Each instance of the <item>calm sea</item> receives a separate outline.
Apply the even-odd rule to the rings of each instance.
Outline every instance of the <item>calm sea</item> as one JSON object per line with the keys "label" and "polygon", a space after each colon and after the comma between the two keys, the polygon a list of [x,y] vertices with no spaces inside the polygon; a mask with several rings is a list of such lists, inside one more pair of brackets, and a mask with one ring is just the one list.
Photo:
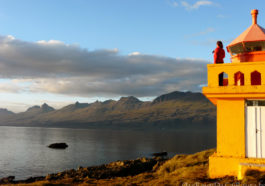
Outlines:
{"label": "calm sea", "polygon": [[[150,157],[150,154],[155,152],[166,151],[172,156],[178,153],[192,153],[215,147],[216,141],[215,132],[205,131],[191,131],[167,130],[153,131],[127,130],[83,129],[47,128],[13,127],[8,127],[0,126],[0,177],[4,177],[12,175],[19,179],[24,179],[33,176],[44,176],[50,173],[62,171],[68,169],[75,169],[79,166],[92,166],[119,160],[134,159],[141,157]],[[56,142],[65,142],[70,146],[64,150],[58,150],[47,148],[47,145]]]}

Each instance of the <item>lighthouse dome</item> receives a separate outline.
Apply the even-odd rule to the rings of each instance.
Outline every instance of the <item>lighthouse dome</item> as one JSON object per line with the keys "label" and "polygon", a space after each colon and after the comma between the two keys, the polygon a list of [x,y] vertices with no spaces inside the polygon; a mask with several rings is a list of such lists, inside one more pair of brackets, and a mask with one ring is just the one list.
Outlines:
{"label": "lighthouse dome", "polygon": [[232,62],[250,62],[265,61],[265,29],[261,27],[261,26],[257,24],[257,20],[258,10],[257,11],[256,9],[251,11],[252,19],[252,25],[248,28],[240,35],[230,43],[227,47],[228,52],[231,54],[231,58]]}

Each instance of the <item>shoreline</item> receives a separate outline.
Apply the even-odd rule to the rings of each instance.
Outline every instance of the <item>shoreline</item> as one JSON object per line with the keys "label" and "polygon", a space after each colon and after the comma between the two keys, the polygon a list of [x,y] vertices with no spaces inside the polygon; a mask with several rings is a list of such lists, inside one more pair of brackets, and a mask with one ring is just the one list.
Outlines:
{"label": "shoreline", "polygon": [[130,125],[122,126],[103,126],[99,124],[97,127],[96,125],[90,126],[88,125],[83,127],[77,126],[78,127],[69,126],[65,126],[51,125],[47,126],[39,125],[33,126],[27,125],[23,126],[15,125],[1,125],[0,123],[0,127],[4,127],[23,128],[39,128],[39,129],[43,128],[48,129],[65,129],[84,130],[117,130],[121,131],[125,130],[133,130],[137,131],[141,130],[141,131],[145,130],[150,131],[161,131],[161,130],[169,132],[172,131],[185,131],[189,130],[201,132],[211,132],[216,130],[215,126],[209,125],[207,125],[203,127],[199,126],[200,127],[194,127],[194,125],[183,127],[184,126],[173,127],[169,127],[165,126],[165,127],[149,125],[137,126]]}
{"label": "shoreline", "polygon": [[70,185],[168,185],[199,184],[256,184],[261,183],[264,173],[259,173],[246,175],[242,181],[238,181],[235,177],[226,177],[218,179],[210,179],[208,176],[208,159],[215,151],[215,149],[210,149],[193,154],[185,155],[176,155],[173,157],[168,159],[158,158],[139,158],[135,160],[129,160],[112,162],[112,163],[89,167],[80,167],[77,169],[66,170],[61,172],[49,174],[41,177],[33,177],[23,180],[17,180],[16,182],[14,177],[8,177],[0,179],[0,184],[11,185],[17,184],[22,185],[45,185],[49,184]]}
{"label": "shoreline", "polygon": [[156,157],[150,158],[142,157],[144,158],[139,158],[135,160],[130,160],[118,161],[112,162],[108,164],[104,164],[96,166],[82,167],[77,168],[79,169],[71,169],[60,172],[54,173],[49,174],[45,176],[41,176],[31,177],[24,179],[19,180],[15,180],[15,176],[11,176],[0,178],[0,184],[31,184],[42,181],[46,181],[51,182],[55,181],[62,180],[66,177],[70,177],[73,178],[73,182],[79,182],[81,178],[89,177],[91,179],[109,179],[119,177],[134,176],[146,172],[152,171],[153,167],[160,165],[165,162],[168,158],[162,158]]}
{"label": "shoreline", "polygon": [[209,185],[242,184],[251,184],[258,185],[264,182],[264,172],[254,171],[247,171],[243,180],[239,181],[234,177],[227,177],[215,179],[210,179],[208,176],[208,162],[209,156],[213,154],[216,150],[214,149],[210,149],[193,154],[185,155],[176,155],[170,159],[154,158],[140,158],[133,160],[118,161],[103,165],[74,169],[64,171],[47,175],[42,177],[33,177],[23,180],[14,181],[14,177],[9,177],[0,179],[0,184],[3,185],[80,185],[173,185],[202,184]]}

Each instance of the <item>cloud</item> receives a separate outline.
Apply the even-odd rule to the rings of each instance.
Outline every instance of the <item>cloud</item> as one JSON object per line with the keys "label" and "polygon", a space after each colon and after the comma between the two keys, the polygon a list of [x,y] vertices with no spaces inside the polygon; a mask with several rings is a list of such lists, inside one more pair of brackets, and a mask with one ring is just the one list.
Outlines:
{"label": "cloud", "polygon": [[0,92],[5,93],[19,93],[19,91],[24,91],[24,87],[18,83],[12,80],[1,80],[0,83]]}
{"label": "cloud", "polygon": [[133,52],[129,54],[129,56],[133,56],[140,55],[140,52]]}
{"label": "cloud", "polygon": [[38,93],[50,93],[64,95],[71,95],[87,97],[100,96],[108,97],[113,96],[133,95],[140,97],[156,96],[160,94],[174,90],[181,90],[200,91],[200,84],[206,83],[206,65],[207,61],[198,59],[178,59],[163,56],[149,55],[143,54],[139,52],[134,52],[128,55],[120,55],[118,49],[106,49],[90,51],[76,45],[66,44],[60,41],[51,40],[50,41],[27,42],[8,36],[0,36],[0,67],[1,71],[0,76],[0,91]]}
{"label": "cloud", "polygon": [[201,41],[195,40],[194,39],[191,43],[194,45],[203,46],[210,46],[215,47],[216,43],[218,40],[219,39],[213,38],[210,38],[206,39],[202,41],[200,40]]}
{"label": "cloud", "polygon": [[204,30],[200,31],[200,32],[189,35],[186,35],[186,38],[190,38],[195,37],[206,35],[210,33],[215,32],[215,28],[209,27]]}
{"label": "cloud", "polygon": [[64,45],[64,43],[60,41],[56,40],[51,40],[47,41],[43,40],[37,41],[38,44],[43,45]]}
{"label": "cloud", "polygon": [[207,6],[215,4],[211,1],[205,0],[201,0],[194,3],[195,4],[190,4],[186,1],[181,1],[181,5],[187,9],[185,10],[193,10],[198,9],[202,6]]}
{"label": "cloud", "polygon": [[229,39],[213,38],[207,38],[209,39],[201,40],[194,40],[190,42],[194,45],[203,46],[210,46],[214,47],[213,46],[215,47],[217,41],[219,41],[219,40],[223,42],[224,45],[228,44],[234,39]]}
{"label": "cloud", "polygon": [[211,33],[215,31],[215,29],[211,27],[208,28],[198,33],[197,35],[205,35],[209,33]]}
{"label": "cloud", "polygon": [[176,7],[180,5],[176,2],[172,2],[172,4],[175,8]]}
{"label": "cloud", "polygon": [[179,3],[175,0],[166,0],[166,1],[170,6],[174,7],[178,7],[179,5]]}
{"label": "cloud", "polygon": [[227,16],[222,14],[218,14],[217,17],[218,18],[227,18]]}

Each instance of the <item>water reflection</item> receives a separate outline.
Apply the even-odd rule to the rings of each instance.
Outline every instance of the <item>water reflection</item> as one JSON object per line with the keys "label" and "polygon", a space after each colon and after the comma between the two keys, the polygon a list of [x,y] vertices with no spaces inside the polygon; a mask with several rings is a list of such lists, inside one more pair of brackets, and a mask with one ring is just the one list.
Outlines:
{"label": "water reflection", "polygon": [[[23,179],[32,176],[38,176],[67,169],[77,168],[79,166],[91,166],[118,160],[133,159],[144,156],[149,156],[152,152],[167,151],[171,157],[177,153],[194,153],[206,149],[215,147],[216,142],[215,138],[215,130],[203,131],[193,131],[189,130],[183,131],[162,131],[118,130],[88,129],[66,129],[44,128],[10,127],[4,127],[0,126],[0,168],[0,177],[15,175],[17,179]],[[66,150],[60,150],[50,149],[46,146],[56,142],[66,142],[69,146]]]}

